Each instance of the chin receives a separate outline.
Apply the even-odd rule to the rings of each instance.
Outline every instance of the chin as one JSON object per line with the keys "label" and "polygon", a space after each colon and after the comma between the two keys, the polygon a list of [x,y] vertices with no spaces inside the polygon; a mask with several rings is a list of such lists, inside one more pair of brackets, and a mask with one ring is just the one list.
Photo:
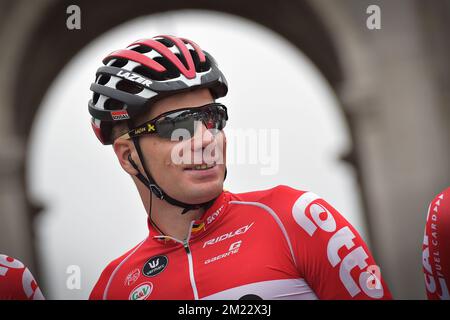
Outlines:
{"label": "chin", "polygon": [[223,188],[223,181],[219,182],[212,182],[204,183],[193,185],[189,187],[189,191],[186,195],[189,201],[186,202],[197,203],[201,203],[209,201],[218,196],[222,192]]}
{"label": "chin", "polygon": [[206,173],[206,174],[186,171],[182,171],[181,175],[174,175],[169,181],[177,181],[176,185],[172,185],[172,188],[175,187],[177,191],[173,193],[179,196],[175,198],[183,202],[193,204],[206,202],[218,196],[223,190],[224,166],[217,166],[214,171]]}
{"label": "chin", "polygon": [[[223,183],[211,183],[206,185],[202,186],[196,190],[192,189],[196,191],[196,195],[201,198],[203,198],[204,201],[208,201],[215,197],[216,197],[222,192],[223,188]],[[195,196],[194,194],[193,197]]]}

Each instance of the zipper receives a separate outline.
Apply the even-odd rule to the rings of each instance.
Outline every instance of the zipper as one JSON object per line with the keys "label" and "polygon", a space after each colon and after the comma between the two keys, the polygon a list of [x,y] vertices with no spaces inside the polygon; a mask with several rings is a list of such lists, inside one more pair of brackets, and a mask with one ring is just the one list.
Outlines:
{"label": "zipper", "polygon": [[191,253],[189,245],[187,240],[184,240],[183,243],[183,245],[187,254],[190,254]]}
{"label": "zipper", "polygon": [[191,235],[192,228],[195,221],[192,221],[190,227],[188,236],[185,240],[181,241],[175,238],[168,236],[156,236],[153,238],[160,239],[170,239],[178,243],[182,244],[186,252],[188,259],[188,263],[189,275],[190,281],[194,296],[194,299],[197,300],[199,299],[198,295],[198,291],[196,285],[194,274],[193,260],[192,257],[191,250],[189,246],[189,242]]}
{"label": "zipper", "polygon": [[183,245],[187,254],[189,267],[189,276],[194,295],[194,299],[197,300],[199,299],[194,274],[193,261],[191,251],[190,249],[188,240],[184,240],[183,243]]}

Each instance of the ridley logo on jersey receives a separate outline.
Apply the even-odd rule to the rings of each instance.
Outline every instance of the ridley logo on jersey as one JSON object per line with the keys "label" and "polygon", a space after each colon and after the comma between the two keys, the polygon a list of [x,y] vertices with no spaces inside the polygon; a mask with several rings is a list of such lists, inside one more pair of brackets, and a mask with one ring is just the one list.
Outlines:
{"label": "ridley logo on jersey", "polygon": [[153,285],[151,282],[148,282],[141,284],[134,289],[132,291],[129,296],[129,300],[144,300],[148,297],[149,297],[153,289]]}
{"label": "ridley logo on jersey", "polygon": [[161,256],[157,256],[153,257],[147,261],[143,268],[142,272],[144,276],[151,277],[158,275],[160,273],[167,267],[168,263],[168,258],[163,255],[159,255]]}
{"label": "ridley logo on jersey", "polygon": [[203,248],[204,248],[209,245],[213,245],[214,244],[233,237],[237,235],[243,234],[247,232],[252,226],[254,223],[253,221],[251,224],[244,226],[232,232],[224,234],[216,238],[211,239],[205,242],[204,241]]}

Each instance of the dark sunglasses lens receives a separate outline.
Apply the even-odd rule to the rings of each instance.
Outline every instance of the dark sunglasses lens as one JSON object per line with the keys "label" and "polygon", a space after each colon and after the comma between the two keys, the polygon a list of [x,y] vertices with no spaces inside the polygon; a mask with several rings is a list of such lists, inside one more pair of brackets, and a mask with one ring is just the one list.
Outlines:
{"label": "dark sunglasses lens", "polygon": [[[215,135],[218,130],[222,130],[225,126],[227,118],[226,109],[218,106],[212,106],[204,109],[192,110],[186,110],[172,113],[165,116],[157,121],[155,125],[159,136],[166,139],[180,140],[181,136],[184,139],[193,137],[197,126],[201,122],[203,122],[207,129],[212,129]],[[187,138],[186,135],[190,135]]]}
{"label": "dark sunglasses lens", "polygon": [[194,119],[190,117],[183,117],[182,119],[166,120],[156,122],[156,128],[159,136],[166,139],[172,139],[177,140],[181,137],[189,138],[192,137],[195,131],[194,124]]}
{"label": "dark sunglasses lens", "polygon": [[221,130],[225,127],[226,123],[227,117],[226,109],[224,107],[220,106],[211,106],[203,112],[202,119],[207,129],[216,130],[214,131]]}

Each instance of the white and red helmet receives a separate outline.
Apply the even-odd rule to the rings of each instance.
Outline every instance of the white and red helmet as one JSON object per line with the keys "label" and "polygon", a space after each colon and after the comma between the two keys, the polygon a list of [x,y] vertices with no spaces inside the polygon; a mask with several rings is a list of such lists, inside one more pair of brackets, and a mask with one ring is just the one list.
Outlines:
{"label": "white and red helmet", "polygon": [[220,98],[227,94],[228,88],[226,80],[213,57],[191,40],[167,35],[162,35],[147,39],[142,39],[134,42],[125,49],[118,50],[111,53],[103,60],[104,65],[97,70],[96,79],[90,88],[94,93],[92,98],[89,102],[89,111],[92,116],[92,126],[99,140],[104,144],[112,144],[111,131],[115,123],[133,118],[151,106],[157,100],[176,93],[193,90],[197,88],[209,88],[214,98]]}

